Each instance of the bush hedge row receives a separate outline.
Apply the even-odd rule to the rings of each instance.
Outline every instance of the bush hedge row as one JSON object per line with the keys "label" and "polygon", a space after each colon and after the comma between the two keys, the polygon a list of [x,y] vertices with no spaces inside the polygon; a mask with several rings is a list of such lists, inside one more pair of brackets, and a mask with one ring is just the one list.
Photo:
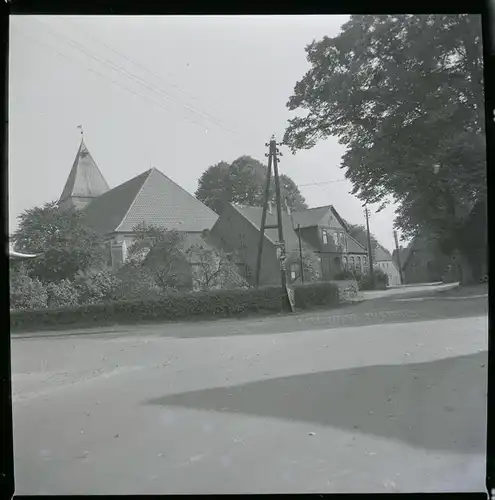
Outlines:
{"label": "bush hedge row", "polygon": [[[128,324],[151,321],[181,320],[206,317],[225,317],[253,313],[275,313],[288,310],[289,306],[287,297],[278,286],[255,289],[222,290],[174,295],[156,300],[117,301],[109,303],[84,305],[76,307],[57,309],[25,310],[11,312],[11,332],[53,329],[80,326],[101,326],[109,324]],[[297,308],[306,309],[312,306],[333,306],[339,303],[338,286],[332,283],[317,283],[313,284],[295,286],[295,302]]]}

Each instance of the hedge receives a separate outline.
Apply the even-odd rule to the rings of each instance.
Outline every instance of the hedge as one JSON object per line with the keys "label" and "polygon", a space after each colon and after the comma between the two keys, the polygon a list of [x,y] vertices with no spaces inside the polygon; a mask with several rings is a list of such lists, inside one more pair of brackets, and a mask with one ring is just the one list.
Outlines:
{"label": "hedge", "polygon": [[297,309],[306,309],[317,306],[334,306],[339,304],[339,288],[337,284],[329,282],[319,282],[307,285],[298,285],[294,286],[294,300]]}
{"label": "hedge", "polygon": [[[118,301],[101,304],[93,304],[61,309],[24,310],[11,312],[11,332],[53,329],[63,327],[90,326],[101,326],[109,324],[130,324],[139,322],[181,320],[200,318],[225,317],[253,313],[276,313],[289,310],[288,299],[279,286],[256,289],[218,290],[169,296],[157,300],[135,301]],[[295,300],[297,308],[306,309],[312,306],[332,306],[339,303],[338,285],[330,283],[316,283],[307,285],[299,285],[295,287]]]}

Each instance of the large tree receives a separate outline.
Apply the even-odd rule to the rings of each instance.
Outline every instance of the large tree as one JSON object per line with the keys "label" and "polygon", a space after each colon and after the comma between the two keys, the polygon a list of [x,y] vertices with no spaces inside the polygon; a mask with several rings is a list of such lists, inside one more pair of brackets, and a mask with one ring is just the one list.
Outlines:
{"label": "large tree", "polygon": [[[230,202],[253,206],[261,206],[263,202],[267,171],[267,166],[259,161],[248,156],[241,156],[231,164],[224,162],[211,166],[203,173],[198,182],[198,188],[195,194],[197,198],[217,213],[221,213],[226,204]],[[289,207],[295,210],[307,208],[305,201],[294,181],[285,174],[280,174],[280,181],[281,195],[284,205],[286,200]],[[275,202],[275,186],[272,172],[270,191],[270,199]]]}
{"label": "large tree", "polygon": [[56,202],[49,202],[40,207],[34,207],[27,210],[19,216],[19,225],[13,235],[13,241],[16,250],[27,253],[41,253],[36,259],[27,260],[24,264],[30,276],[45,282],[55,282],[65,279],[72,280],[78,273],[100,267],[104,260],[104,247],[102,237],[85,223],[84,216],[81,212],[74,210],[63,210],[59,208]]}
{"label": "large tree", "polygon": [[[335,135],[346,147],[341,166],[354,187],[353,193],[366,203],[386,203],[393,197],[398,204],[396,224],[407,238],[424,231],[438,241],[446,253],[459,252],[468,278],[474,257],[472,240],[465,239],[474,205],[483,206],[486,195],[486,176],[481,26],[479,17],[471,15],[422,15],[360,16],[351,17],[336,37],[315,41],[306,47],[307,58],[312,67],[297,84],[288,104],[289,110],[305,110],[306,114],[291,119],[283,141],[293,150],[312,148],[319,140]],[[482,234],[487,224],[478,224]]]}

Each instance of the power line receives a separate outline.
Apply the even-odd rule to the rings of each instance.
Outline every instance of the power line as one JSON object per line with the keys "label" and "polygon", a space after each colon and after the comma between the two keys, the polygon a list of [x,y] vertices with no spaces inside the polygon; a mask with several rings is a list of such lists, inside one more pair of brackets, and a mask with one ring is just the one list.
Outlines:
{"label": "power line", "polygon": [[303,184],[299,184],[299,188],[300,187],[318,186],[336,183],[339,183],[347,181],[347,179],[341,179],[337,180],[327,181],[318,182]]}
{"label": "power line", "polygon": [[46,23],[38,20],[34,20],[45,26],[47,31],[57,38],[62,39],[91,58],[99,62],[104,65],[111,67],[115,71],[152,91],[161,95],[175,104],[179,104],[193,113],[198,115],[223,129],[232,133],[236,133],[236,132],[223,126],[209,118],[205,114],[198,111],[186,104],[182,103],[166,92],[150,84],[145,80],[128,71],[117,64],[108,59],[99,57],[86,48],[84,45],[80,44],[69,37],[56,33],[52,30],[46,27]]}
{"label": "power line", "polygon": [[[122,52],[121,52],[114,47],[103,41],[99,38],[78,26],[78,23],[69,23],[76,27],[87,37],[92,39],[116,54],[130,62],[139,68],[150,74],[156,78],[176,89],[192,99],[201,102],[207,107],[211,107],[210,105],[196,96],[188,92],[179,86],[161,76],[156,73]],[[205,112],[205,115],[210,117],[214,121],[221,125],[221,121],[214,116]],[[236,133],[235,129],[233,129]]]}
{"label": "power line", "polygon": [[[161,103],[124,86],[114,80],[99,72],[82,64],[81,64],[86,70],[91,72],[102,78],[103,78],[120,88],[150,102],[158,105],[168,111],[172,111]],[[23,36],[28,39],[34,42],[37,46],[42,47],[57,54],[58,55],[74,63],[79,62],[41,41],[28,35],[24,34]],[[202,125],[195,121],[188,118],[182,118],[193,123],[204,129],[204,125]]]}

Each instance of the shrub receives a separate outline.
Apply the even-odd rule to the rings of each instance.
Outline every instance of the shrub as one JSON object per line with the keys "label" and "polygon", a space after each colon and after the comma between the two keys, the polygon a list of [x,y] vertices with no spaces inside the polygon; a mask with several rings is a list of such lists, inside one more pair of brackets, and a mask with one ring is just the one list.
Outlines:
{"label": "shrub", "polygon": [[373,282],[369,273],[362,275],[358,281],[358,285],[360,290],[384,290],[388,285],[388,276],[383,270],[379,269],[375,269],[373,274],[374,276]]}
{"label": "shrub", "polygon": [[357,280],[361,279],[362,275],[360,273],[356,273],[350,270],[344,270],[334,275],[334,280]]}
{"label": "shrub", "polygon": [[79,304],[91,304],[107,302],[113,300],[116,292],[121,281],[110,271],[104,270],[100,270],[78,275],[75,281],[75,285],[78,291],[79,299]]}
{"label": "shrub", "polygon": [[307,309],[312,306],[333,306],[339,304],[339,288],[335,283],[327,282],[318,282],[305,285],[298,285],[294,286],[294,299],[296,307],[302,309]]}
{"label": "shrub", "polygon": [[36,309],[41,309],[46,307],[48,298],[46,289],[41,282],[36,278],[30,278],[25,267],[21,265],[19,267],[11,269],[10,276],[10,308],[13,310]]}
{"label": "shrub", "polygon": [[60,308],[76,306],[79,304],[79,294],[78,290],[70,280],[66,279],[63,279],[57,282],[53,282],[46,284],[47,302],[48,307],[53,308]]}
{"label": "shrub", "polygon": [[282,293],[281,288],[277,286],[257,289],[239,290],[218,290],[199,293],[192,293],[171,295],[155,300],[116,301],[105,304],[91,304],[67,309],[47,310],[36,310],[11,313],[11,331],[34,330],[74,325],[92,325],[97,326],[110,323],[135,323],[140,321],[190,319],[196,317],[223,317],[252,312],[279,312],[283,310],[286,298]]}

